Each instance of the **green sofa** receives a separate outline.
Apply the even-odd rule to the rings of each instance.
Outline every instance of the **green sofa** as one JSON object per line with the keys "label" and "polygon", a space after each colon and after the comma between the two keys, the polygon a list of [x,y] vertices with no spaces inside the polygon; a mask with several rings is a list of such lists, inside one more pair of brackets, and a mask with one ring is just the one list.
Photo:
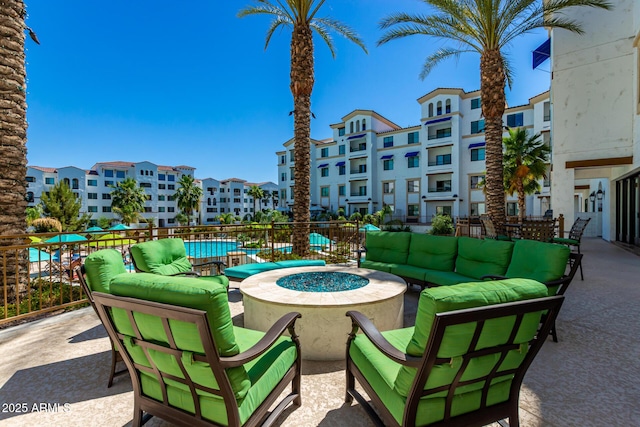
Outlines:
{"label": "green sofa", "polygon": [[[446,286],[470,282],[480,282],[488,279],[511,278],[528,278],[547,284],[550,296],[563,292],[571,281],[580,262],[580,254],[572,254],[566,246],[529,240],[520,240],[513,242],[488,239],[484,240],[466,237],[438,236],[405,232],[367,232],[366,259],[358,262],[360,267],[388,272],[400,276],[408,283],[423,286]],[[568,262],[571,267],[569,272],[565,274]]]}
{"label": "green sofa", "polygon": [[134,425],[141,425],[143,412],[158,416],[172,422],[194,425],[241,425],[258,423],[289,383],[293,383],[293,392],[285,401],[299,405],[300,349],[296,338],[281,336],[287,329],[295,337],[293,326],[299,313],[290,313],[281,319],[266,333],[234,326],[229,309],[227,287],[222,283],[190,277],[166,276],[148,273],[123,273],[122,258],[106,250],[90,254],[85,263],[86,276],[93,289],[93,296],[99,315],[110,336],[122,350],[123,358],[131,373],[134,391]]}

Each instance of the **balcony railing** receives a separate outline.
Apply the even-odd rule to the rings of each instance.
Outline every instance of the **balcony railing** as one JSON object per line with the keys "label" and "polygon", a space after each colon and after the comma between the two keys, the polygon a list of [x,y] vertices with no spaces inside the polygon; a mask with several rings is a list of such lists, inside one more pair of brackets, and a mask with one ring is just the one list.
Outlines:
{"label": "balcony railing", "polygon": [[350,147],[350,152],[355,152],[366,151],[366,144],[360,144],[359,146],[355,147]]}
{"label": "balcony railing", "polygon": [[450,192],[452,191],[451,187],[437,187],[435,188],[429,188],[428,191],[430,193],[437,193],[446,192]]}
{"label": "balcony railing", "polygon": [[451,165],[452,163],[451,161],[445,162],[439,162],[435,161],[433,162],[428,162],[428,166],[444,166]]}
{"label": "balcony railing", "polygon": [[441,133],[428,135],[428,140],[432,140],[436,139],[447,138],[451,137],[451,132],[450,130],[447,132],[443,132]]}

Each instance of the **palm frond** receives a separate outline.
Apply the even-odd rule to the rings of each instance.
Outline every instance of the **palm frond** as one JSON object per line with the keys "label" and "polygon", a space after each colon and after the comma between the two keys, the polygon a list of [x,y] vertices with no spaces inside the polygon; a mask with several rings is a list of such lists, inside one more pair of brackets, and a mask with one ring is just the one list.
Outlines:
{"label": "palm frond", "polygon": [[508,87],[511,89],[513,84],[514,73],[513,69],[511,65],[511,62],[507,54],[501,51],[501,55],[503,60],[503,68]]}
{"label": "palm frond", "polygon": [[335,47],[332,38],[329,33],[327,28],[316,20],[317,21],[312,21],[309,25],[325,42],[328,47],[333,58],[335,59],[336,55]]}
{"label": "palm frond", "polygon": [[314,21],[336,32],[350,41],[361,47],[366,53],[369,53],[363,41],[353,29],[344,23],[338,20],[331,18],[325,17],[320,18],[315,18]]}
{"label": "palm frond", "polygon": [[612,2],[608,0],[547,0],[544,5],[545,13],[552,14],[563,10],[572,7],[589,7],[598,8],[606,10],[609,10],[613,8]]}
{"label": "palm frond", "polygon": [[434,53],[428,56],[425,61],[423,68],[419,76],[422,81],[429,75],[433,68],[446,59],[452,57],[459,58],[460,55],[465,52],[467,52],[470,50],[465,50],[449,48],[441,48]]}
{"label": "palm frond", "polygon": [[294,25],[287,17],[277,16],[271,23],[267,31],[265,39],[265,50],[266,50],[273,35],[275,31],[278,27],[283,26]]}

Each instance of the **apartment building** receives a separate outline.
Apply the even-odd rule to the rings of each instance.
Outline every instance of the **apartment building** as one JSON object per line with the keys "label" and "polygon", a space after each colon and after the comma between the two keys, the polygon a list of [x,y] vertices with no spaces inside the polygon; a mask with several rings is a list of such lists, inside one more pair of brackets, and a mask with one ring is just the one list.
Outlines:
{"label": "apartment building", "polygon": [[[453,88],[439,88],[419,98],[420,112],[419,124],[403,128],[372,110],[355,110],[343,117],[340,122],[331,125],[332,137],[324,140],[311,140],[311,210],[334,211],[343,208],[348,215],[354,212],[372,213],[387,205],[392,208],[393,217],[409,222],[427,223],[438,213],[456,216],[478,215],[485,212],[484,195],[480,185],[485,174],[484,151],[484,121],[481,116],[480,91],[467,92]],[[544,143],[551,145],[549,92],[531,98],[527,104],[507,108],[504,119],[505,127],[527,127],[532,132],[541,134]],[[284,142],[285,150],[277,151],[281,208],[287,211],[293,204],[294,140]],[[550,206],[550,180],[546,178],[542,183],[542,192],[527,197],[527,215],[542,215]],[[517,200],[515,196],[507,199],[507,214],[517,215]]]}
{"label": "apartment building", "polygon": [[[178,182],[183,175],[194,177],[195,168],[183,165],[177,166],[156,165],[150,162],[132,162],[117,161],[97,163],[87,170],[72,166],[57,168],[29,166],[27,172],[27,200],[30,207],[40,203],[42,194],[48,192],[58,182],[65,182],[82,202],[81,211],[91,214],[93,224],[101,217],[115,220],[119,217],[112,212],[111,201],[112,188],[127,177],[133,177],[145,191],[147,198],[142,215],[145,219],[153,219],[156,225],[161,227],[178,225],[175,218],[179,211],[175,198]],[[273,182],[264,182],[255,184],[236,178],[219,181],[212,178],[194,180],[204,190],[199,211],[198,224],[214,224],[219,214],[230,213],[242,217],[247,214],[253,215],[253,198],[247,194],[249,188],[256,184],[271,196],[260,201],[261,208],[274,208],[278,203],[277,194],[278,186]],[[270,197],[275,193],[276,197]]]}

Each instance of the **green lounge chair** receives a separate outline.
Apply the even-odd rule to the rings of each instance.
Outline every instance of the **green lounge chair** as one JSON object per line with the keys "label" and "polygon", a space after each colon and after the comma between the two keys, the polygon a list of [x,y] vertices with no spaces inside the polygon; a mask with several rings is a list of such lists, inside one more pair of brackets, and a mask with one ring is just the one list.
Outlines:
{"label": "green lounge chair", "polygon": [[[415,327],[379,333],[366,317],[357,312],[349,311],[354,326],[347,342],[347,386],[346,401],[357,400],[378,425],[397,426],[480,426],[509,417],[510,426],[519,426],[518,403],[520,387],[525,373],[547,336],[563,300],[563,296],[547,297],[547,286],[535,281],[526,279],[511,279],[502,281],[471,283],[427,289],[421,293]],[[355,388],[356,378],[378,411],[373,410]],[[364,334],[356,334],[360,328]],[[544,312],[547,316],[540,322]]]}

